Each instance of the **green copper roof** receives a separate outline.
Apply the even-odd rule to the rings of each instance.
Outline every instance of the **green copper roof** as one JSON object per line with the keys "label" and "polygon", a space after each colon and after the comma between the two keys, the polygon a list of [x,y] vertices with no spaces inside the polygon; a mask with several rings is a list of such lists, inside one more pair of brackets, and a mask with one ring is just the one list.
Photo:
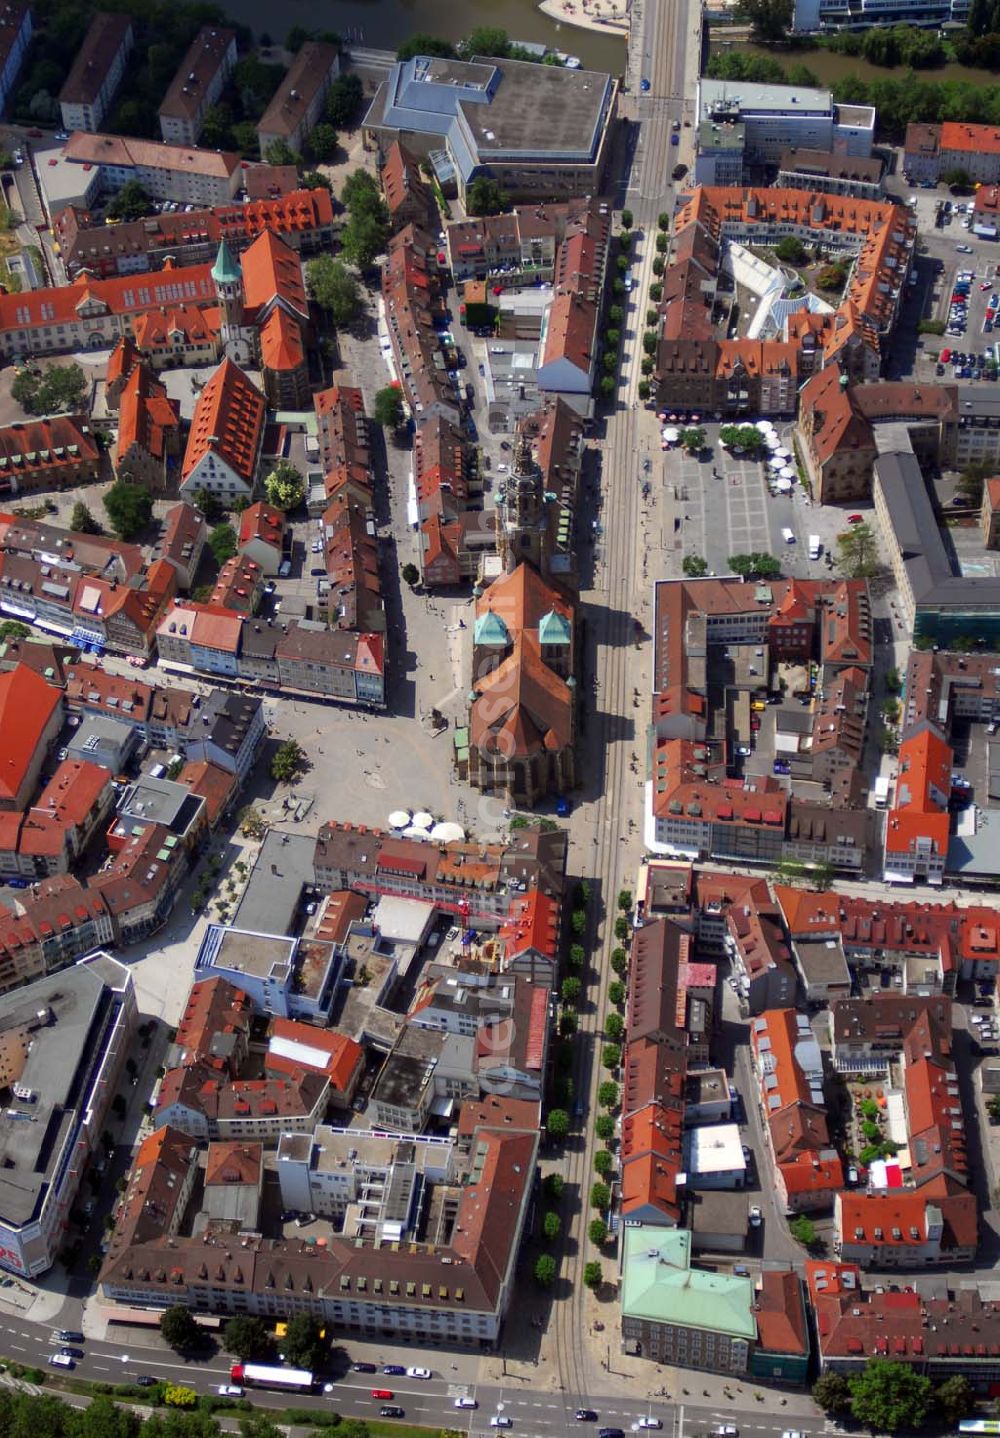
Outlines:
{"label": "green copper roof", "polygon": [[474,644],[505,645],[510,642],[507,628],[503,620],[493,611],[489,610],[477,618],[474,627]]}
{"label": "green copper roof", "polygon": [[220,242],[215,262],[211,272],[213,280],[218,284],[239,282],[242,278],[241,270],[233,258],[225,239]]}
{"label": "green copper roof", "polygon": [[625,1227],[621,1303],[623,1316],[707,1330],[751,1341],[757,1336],[753,1309],[753,1280],[689,1267],[691,1235],[688,1230],[654,1227]]}
{"label": "green copper roof", "polygon": [[570,625],[566,618],[552,609],[542,617],[539,623],[539,644],[568,645],[571,641]]}

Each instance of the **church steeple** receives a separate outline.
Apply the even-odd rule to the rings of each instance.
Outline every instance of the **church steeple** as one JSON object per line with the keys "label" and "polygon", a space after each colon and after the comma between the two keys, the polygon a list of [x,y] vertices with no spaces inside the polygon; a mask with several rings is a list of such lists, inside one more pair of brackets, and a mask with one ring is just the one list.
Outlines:
{"label": "church steeple", "polygon": [[540,573],[545,571],[547,523],[545,511],[542,474],[532,455],[528,439],[522,433],[515,442],[512,471],[506,483],[502,512],[498,507],[499,545],[506,573],[511,573],[523,561],[528,561]]}
{"label": "church steeple", "polygon": [[220,335],[224,352],[237,363],[245,364],[249,361],[250,349],[244,324],[244,303],[242,270],[232,254],[225,239],[220,242],[211,273],[221,312]]}

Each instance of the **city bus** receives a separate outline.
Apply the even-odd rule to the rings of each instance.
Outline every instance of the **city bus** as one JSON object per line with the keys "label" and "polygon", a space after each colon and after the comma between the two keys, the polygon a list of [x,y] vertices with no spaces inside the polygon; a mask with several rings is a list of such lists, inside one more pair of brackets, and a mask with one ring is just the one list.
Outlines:
{"label": "city bus", "polygon": [[958,1427],[959,1434],[994,1435],[1000,1435],[1000,1420],[986,1419],[964,1419],[959,1422]]}
{"label": "city bus", "polygon": [[248,1363],[237,1363],[232,1365],[230,1375],[232,1384],[252,1388],[269,1388],[292,1392],[310,1392],[315,1386],[314,1375],[309,1371],[280,1366],[276,1366]]}

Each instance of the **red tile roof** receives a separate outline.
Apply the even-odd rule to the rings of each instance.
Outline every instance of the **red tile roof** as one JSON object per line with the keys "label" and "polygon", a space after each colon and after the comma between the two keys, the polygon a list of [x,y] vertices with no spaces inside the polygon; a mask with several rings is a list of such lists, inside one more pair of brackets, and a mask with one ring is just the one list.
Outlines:
{"label": "red tile roof", "polygon": [[211,451],[225,461],[247,484],[252,486],[265,416],[265,401],[259,390],[233,362],[226,357],[202,390],[196,404],[182,467],[182,479],[186,480],[202,458]]}
{"label": "red tile roof", "polygon": [[18,664],[14,669],[0,674],[0,733],[4,737],[0,754],[0,796],[9,802],[16,798],[41,748],[43,734],[62,703],[60,693],[26,665]]}
{"label": "red tile roof", "polygon": [[166,456],[168,448],[180,435],[180,406],[178,401],[169,398],[165,387],[145,364],[139,363],[134,365],[121,393],[119,403],[119,424],[117,442],[119,464],[134,444],[156,460],[162,462]]}

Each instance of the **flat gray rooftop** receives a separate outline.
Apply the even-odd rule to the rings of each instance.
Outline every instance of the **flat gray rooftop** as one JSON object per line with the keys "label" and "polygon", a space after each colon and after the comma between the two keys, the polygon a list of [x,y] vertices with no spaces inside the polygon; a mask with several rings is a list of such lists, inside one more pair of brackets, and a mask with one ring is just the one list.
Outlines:
{"label": "flat gray rooftop", "polygon": [[[36,1217],[51,1177],[63,1156],[63,1148],[89,1090],[88,1073],[101,1057],[104,1019],[115,997],[104,981],[107,970],[98,965],[78,964],[8,995],[0,1003],[0,1042],[19,1088],[31,1098],[13,1097],[0,1114],[0,1221],[16,1229]],[[27,1054],[18,1074],[17,1050],[27,1044]]]}
{"label": "flat gray rooftop", "polygon": [[312,879],[315,839],[303,835],[286,833],[271,829],[267,834],[232,922],[241,928],[267,934],[287,934],[291,927],[304,884]]}
{"label": "flat gray rooftop", "polygon": [[290,974],[295,940],[272,934],[249,931],[233,927],[224,928],[212,925],[201,950],[210,959],[212,966],[258,978],[273,978],[277,983],[286,982]]}
{"label": "flat gray rooftop", "polygon": [[502,79],[489,106],[467,104],[462,108],[484,162],[514,150],[534,156],[556,155],[581,161],[588,160],[594,151],[611,86],[610,76],[594,72],[506,61],[500,63]]}

